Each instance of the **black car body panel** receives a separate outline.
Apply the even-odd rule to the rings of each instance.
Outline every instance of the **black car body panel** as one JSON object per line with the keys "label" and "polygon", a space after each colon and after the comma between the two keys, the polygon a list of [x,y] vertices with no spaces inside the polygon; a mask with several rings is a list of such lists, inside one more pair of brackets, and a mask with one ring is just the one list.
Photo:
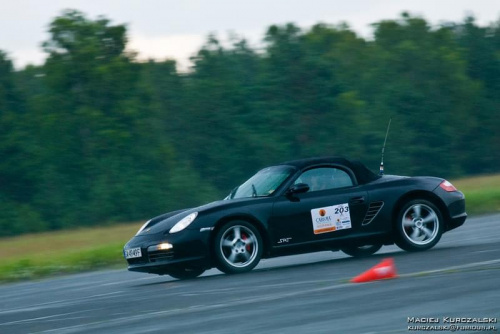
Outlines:
{"label": "black car body panel", "polygon": [[[176,211],[151,219],[146,227],[126,244],[124,249],[141,248],[142,257],[128,259],[128,270],[162,274],[167,274],[172,266],[178,266],[208,269],[217,265],[214,255],[214,239],[219,229],[226,223],[233,221],[243,221],[252,224],[261,236],[264,250],[262,257],[269,257],[324,250],[337,250],[346,247],[360,246],[373,243],[390,244],[395,242],[396,221],[404,205],[413,199],[419,198],[429,202],[439,210],[444,222],[443,233],[463,224],[467,216],[465,209],[465,199],[460,191],[447,191],[439,186],[446,180],[434,177],[408,177],[388,175],[380,176],[372,173],[360,163],[352,162],[342,158],[327,157],[292,161],[279,166],[291,166],[290,174],[270,195],[230,199],[214,202],[200,207]],[[341,171],[345,178],[351,177],[352,185],[342,187],[293,194],[290,190],[308,170],[317,170],[321,168],[330,168]],[[322,226],[321,220],[331,216],[321,217],[315,211],[349,210],[350,223],[346,221],[346,229],[339,228],[344,222],[336,222],[338,229],[325,232],[318,226]],[[193,222],[180,232],[170,233],[170,229],[182,219],[193,213],[198,213]],[[169,243],[173,248],[165,250],[154,250],[150,248],[162,243]]]}

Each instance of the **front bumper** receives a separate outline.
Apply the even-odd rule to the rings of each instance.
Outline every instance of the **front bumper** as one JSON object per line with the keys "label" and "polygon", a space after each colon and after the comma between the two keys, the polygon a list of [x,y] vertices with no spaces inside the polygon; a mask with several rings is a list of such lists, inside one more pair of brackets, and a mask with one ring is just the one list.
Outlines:
{"label": "front bumper", "polygon": [[444,212],[446,223],[445,228],[445,232],[456,228],[464,224],[467,217],[466,209],[465,204],[465,197],[463,193],[459,191],[447,192],[439,187],[438,186],[434,192],[442,199],[447,209],[447,212]]}
{"label": "front bumper", "polygon": [[[124,250],[140,247],[142,256],[138,258],[127,259],[128,267],[128,271],[133,271],[160,274],[168,274],[170,268],[177,266],[181,266],[187,268],[204,268],[208,269],[211,265],[209,244],[210,232],[200,232],[200,230],[193,230],[188,229],[174,234],[166,234],[162,233],[139,235],[134,237],[124,246]],[[173,247],[167,250],[152,250],[151,247],[162,243],[170,243]]]}

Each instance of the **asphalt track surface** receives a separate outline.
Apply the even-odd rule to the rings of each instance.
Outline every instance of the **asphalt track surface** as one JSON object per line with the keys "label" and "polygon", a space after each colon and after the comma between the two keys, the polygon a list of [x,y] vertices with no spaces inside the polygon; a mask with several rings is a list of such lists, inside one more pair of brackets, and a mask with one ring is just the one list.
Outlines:
{"label": "asphalt track surface", "polygon": [[[374,256],[364,259],[351,258],[339,252],[325,252],[263,260],[255,270],[247,274],[227,276],[214,269],[194,280],[178,281],[166,276],[156,276],[117,270],[80,274],[35,282],[12,284],[0,286],[0,333],[411,333],[409,325],[452,325],[444,322],[444,317],[493,318],[500,320],[500,214],[468,219],[463,227],[445,234],[439,244],[431,250],[420,253],[407,253],[394,246],[385,247]],[[350,279],[388,257],[394,258],[399,278],[360,284],[349,283]],[[437,318],[440,324],[407,323],[410,317]],[[498,323],[453,325],[485,325],[489,330],[480,332],[497,333],[500,327]],[[458,333],[479,333],[474,330],[457,330]],[[420,334],[438,331],[415,331]]]}

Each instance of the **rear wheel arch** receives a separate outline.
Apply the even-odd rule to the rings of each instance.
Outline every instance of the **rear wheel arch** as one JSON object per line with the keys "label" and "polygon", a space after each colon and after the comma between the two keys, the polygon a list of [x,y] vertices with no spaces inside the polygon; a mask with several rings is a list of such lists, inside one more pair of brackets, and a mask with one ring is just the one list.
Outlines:
{"label": "rear wheel arch", "polygon": [[392,215],[392,227],[394,232],[395,230],[399,213],[405,204],[413,200],[420,199],[427,200],[433,204],[439,209],[443,219],[445,227],[447,226],[450,218],[448,211],[445,205],[441,199],[436,195],[429,191],[425,191],[419,190],[407,193],[400,198],[396,203],[393,208]]}

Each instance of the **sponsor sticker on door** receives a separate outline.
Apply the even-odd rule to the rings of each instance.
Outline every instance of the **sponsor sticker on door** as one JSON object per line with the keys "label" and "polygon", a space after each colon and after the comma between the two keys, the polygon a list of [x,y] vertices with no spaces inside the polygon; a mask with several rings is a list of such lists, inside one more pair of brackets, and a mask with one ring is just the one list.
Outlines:
{"label": "sponsor sticker on door", "polygon": [[349,229],[353,226],[351,226],[350,212],[348,203],[344,203],[346,204],[341,204],[327,207],[312,209],[311,212],[314,234],[318,234],[337,231],[338,230]]}

